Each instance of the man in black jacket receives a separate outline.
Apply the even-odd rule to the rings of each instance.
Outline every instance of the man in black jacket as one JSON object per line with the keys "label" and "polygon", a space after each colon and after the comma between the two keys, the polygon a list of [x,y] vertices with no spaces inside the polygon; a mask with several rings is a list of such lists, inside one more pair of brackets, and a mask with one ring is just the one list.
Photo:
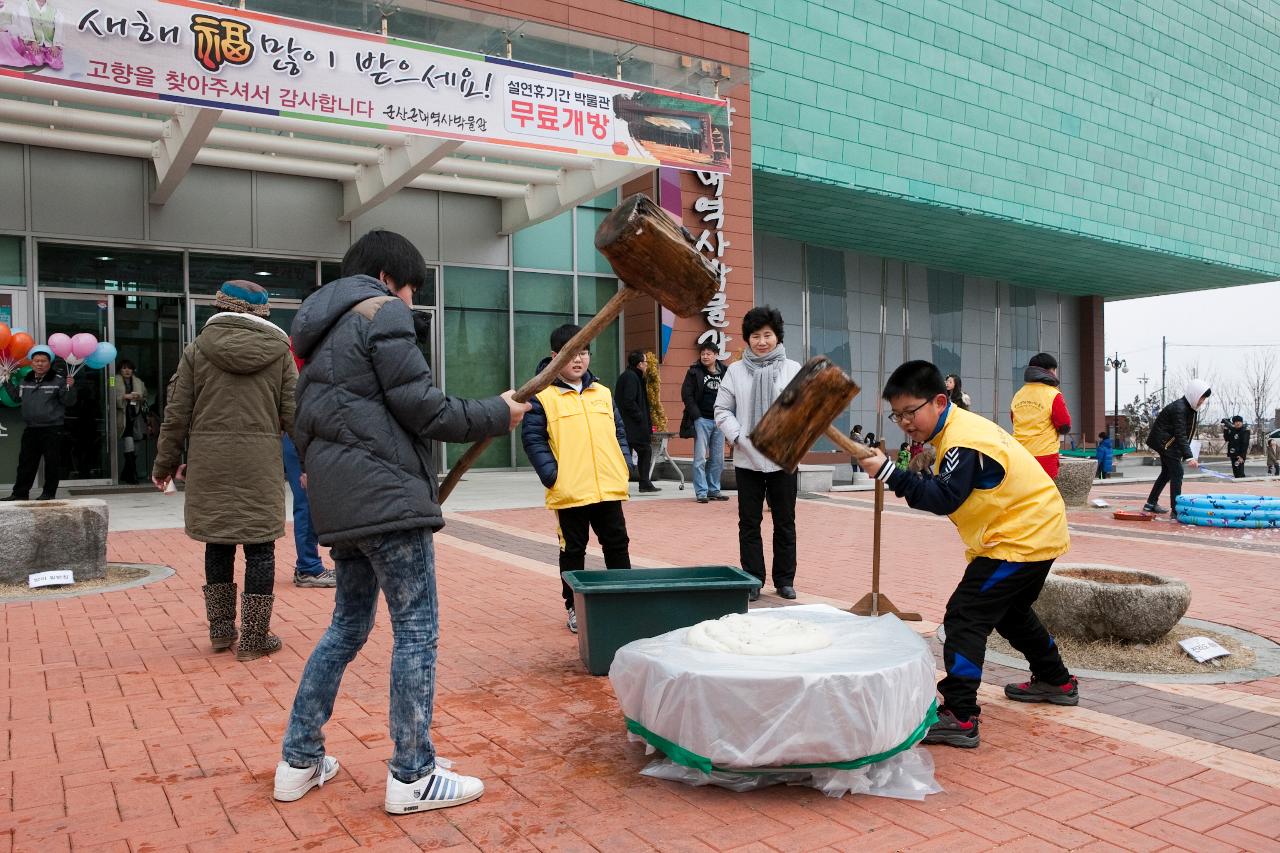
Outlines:
{"label": "man in black jacket", "polygon": [[1223,436],[1226,443],[1226,451],[1232,467],[1232,471],[1235,478],[1243,478],[1245,474],[1245,462],[1248,452],[1251,434],[1249,430],[1245,428],[1243,418],[1237,414],[1231,419],[1230,426],[1224,421],[1224,431]]}
{"label": "man in black jacket", "polygon": [[681,393],[684,409],[680,431],[681,438],[694,438],[693,477],[696,501],[700,503],[711,501],[727,501],[728,497],[721,494],[721,477],[724,461],[724,439],[714,420],[714,405],[724,373],[718,362],[718,347],[712,342],[703,342],[699,348],[699,361],[690,366],[682,384]]}
{"label": "man in black jacket", "polygon": [[478,798],[485,788],[479,779],[459,775],[438,764],[430,736],[438,630],[433,531],[443,526],[430,441],[468,442],[509,432],[531,407],[512,400],[513,391],[479,401],[448,397],[433,385],[429,367],[417,345],[411,307],[415,290],[426,280],[426,264],[417,249],[402,235],[375,229],[353,244],[343,259],[341,279],[325,285],[305,301],[291,327],[295,353],[306,362],[298,382],[294,436],[307,478],[314,526],[321,544],[331,544],[337,583],[333,620],[308,660],[297,689],[275,777],[274,799],[293,802],[337,774],[338,761],[325,753],[322,727],[329,720],[343,672],[364,644],[373,626],[379,590],[385,595],[393,633],[389,718],[394,750],[388,769],[384,810],[400,814],[458,805]]}
{"label": "man in black jacket", "polygon": [[1161,467],[1161,471],[1144,506],[1144,511],[1161,514],[1171,511],[1156,502],[1167,483],[1170,488],[1170,503],[1175,519],[1177,514],[1177,499],[1181,492],[1184,460],[1193,468],[1199,467],[1199,461],[1192,452],[1190,442],[1195,436],[1198,411],[1202,408],[1211,394],[1211,390],[1205,382],[1194,378],[1187,383],[1183,396],[1167,404],[1156,417],[1147,438],[1147,445],[1157,452]]}
{"label": "man in black jacket", "polygon": [[650,410],[645,381],[648,364],[644,351],[636,350],[628,354],[627,368],[618,378],[614,392],[615,404],[622,418],[629,447],[636,452],[640,493],[658,492],[662,490],[651,482],[652,452],[652,431]]}
{"label": "man in black jacket", "polygon": [[20,445],[18,466],[12,494],[0,500],[9,501],[28,500],[42,457],[45,465],[44,484],[38,500],[51,500],[56,497],[60,476],[61,462],[59,444],[67,407],[75,402],[74,378],[64,376],[52,367],[53,352],[46,346],[35,346],[28,354],[33,370],[20,381],[11,376],[4,384],[11,399],[21,399],[21,411],[25,426]]}

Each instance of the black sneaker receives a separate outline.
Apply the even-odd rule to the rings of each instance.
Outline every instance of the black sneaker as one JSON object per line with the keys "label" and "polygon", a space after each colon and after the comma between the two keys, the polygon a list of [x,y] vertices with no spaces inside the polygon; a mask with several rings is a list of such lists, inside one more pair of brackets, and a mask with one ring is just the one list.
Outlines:
{"label": "black sneaker", "polygon": [[1034,678],[1029,682],[1006,685],[1004,689],[1006,697],[1015,701],[1033,703],[1048,703],[1067,706],[1077,706],[1079,698],[1077,678],[1072,675],[1065,685],[1052,685]]}
{"label": "black sneaker", "polygon": [[926,744],[939,744],[965,748],[976,748],[980,744],[979,727],[979,718],[975,716],[966,721],[960,721],[950,710],[943,708],[938,713],[938,722],[932,725],[922,742]]}
{"label": "black sneaker", "polygon": [[706,496],[699,496],[695,498],[697,503],[704,504],[709,502],[709,498]]}
{"label": "black sneaker", "polygon": [[1165,514],[1169,512],[1169,510],[1155,503],[1146,503],[1143,507],[1144,511],[1156,514]]}
{"label": "black sneaker", "polygon": [[710,500],[715,501],[727,501],[731,499],[729,497],[720,493],[715,493],[709,495]]}

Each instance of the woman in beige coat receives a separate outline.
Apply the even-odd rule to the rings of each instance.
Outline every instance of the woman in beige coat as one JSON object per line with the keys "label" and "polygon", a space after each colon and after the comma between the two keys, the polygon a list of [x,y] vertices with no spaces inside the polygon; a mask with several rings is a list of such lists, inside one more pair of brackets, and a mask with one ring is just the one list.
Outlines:
{"label": "woman in beige coat", "polygon": [[236,544],[244,545],[246,570],[237,660],[251,660],[278,651],[283,643],[268,631],[274,598],[274,541],[283,535],[285,506],[281,432],[292,432],[297,372],[285,333],[265,319],[269,313],[268,294],[260,285],[245,281],[224,282],[215,302],[222,311],[209,319],[194,342],[186,348],[171,384],[151,478],[158,488],[165,489],[180,468],[183,444],[187,443],[185,525],[189,537],[206,543],[204,593],[213,650],[229,649],[237,640],[233,567]]}
{"label": "woman in beige coat", "polygon": [[123,459],[120,472],[120,483],[132,485],[138,483],[135,442],[141,440],[145,434],[145,413],[148,397],[147,386],[141,378],[135,375],[135,364],[127,358],[118,362],[119,373],[116,378],[113,391],[116,413],[116,434],[123,447]]}

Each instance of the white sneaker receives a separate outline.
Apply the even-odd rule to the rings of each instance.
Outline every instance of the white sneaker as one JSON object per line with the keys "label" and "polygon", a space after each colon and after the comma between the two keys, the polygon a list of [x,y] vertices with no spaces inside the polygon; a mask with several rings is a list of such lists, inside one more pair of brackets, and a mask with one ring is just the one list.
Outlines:
{"label": "white sneaker", "polygon": [[321,786],[339,771],[339,763],[336,758],[326,755],[318,765],[306,768],[295,768],[284,761],[279,762],[276,769],[274,785],[274,799],[285,802],[300,800],[311,788]]}
{"label": "white sneaker", "polygon": [[438,765],[432,772],[411,783],[401,783],[388,771],[384,810],[392,814],[403,814],[445,808],[462,804],[478,799],[484,793],[484,785],[480,779],[461,775]]}
{"label": "white sneaker", "polygon": [[567,625],[568,629],[574,634],[578,634],[578,625],[576,615],[576,611],[573,607],[568,610]]}

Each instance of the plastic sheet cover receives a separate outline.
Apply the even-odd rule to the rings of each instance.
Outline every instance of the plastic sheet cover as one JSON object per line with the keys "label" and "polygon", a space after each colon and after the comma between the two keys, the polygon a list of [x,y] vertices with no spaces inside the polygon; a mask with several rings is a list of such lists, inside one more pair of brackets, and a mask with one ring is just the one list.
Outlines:
{"label": "plastic sheet cover", "polygon": [[924,749],[912,749],[936,718],[934,661],[923,639],[894,616],[859,617],[824,604],[751,610],[752,619],[796,619],[822,626],[835,639],[828,648],[791,655],[762,656],[703,651],[685,643],[689,627],[627,644],[616,653],[609,675],[633,738],[643,740],[666,755],[643,771],[648,775],[696,784],[718,784],[738,791],[778,783],[812,785],[835,797],[849,791],[920,799],[941,789],[934,780],[932,762]]}

